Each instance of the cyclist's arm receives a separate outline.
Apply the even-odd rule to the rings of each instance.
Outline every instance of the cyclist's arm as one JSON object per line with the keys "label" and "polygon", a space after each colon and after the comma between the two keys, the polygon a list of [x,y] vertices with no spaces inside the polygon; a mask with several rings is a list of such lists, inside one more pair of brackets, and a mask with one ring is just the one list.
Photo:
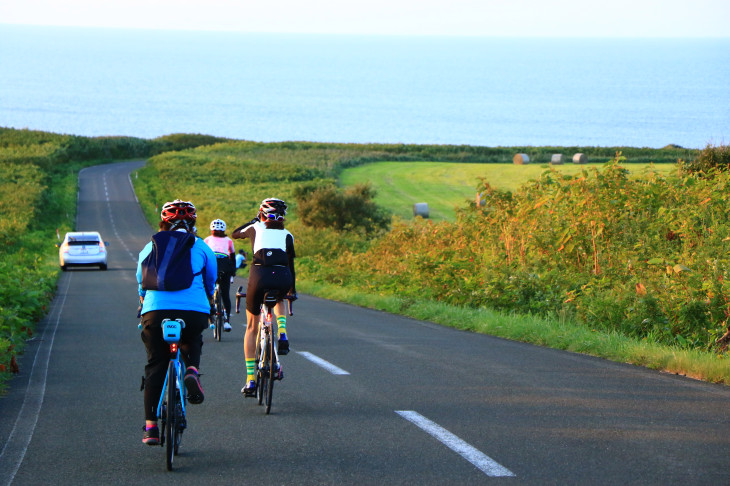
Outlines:
{"label": "cyclist's arm", "polygon": [[236,259],[235,248],[232,239],[228,238],[229,248],[229,257],[232,270],[232,275],[235,276],[236,274],[237,267],[236,263]]}
{"label": "cyclist's arm", "polygon": [[291,295],[296,295],[296,277],[294,263],[295,253],[293,239],[293,235],[289,234],[286,239],[286,251],[289,258],[289,266],[292,277],[292,287],[290,291]]}
{"label": "cyclist's arm", "polygon": [[212,300],[215,288],[215,284],[217,279],[217,263],[215,254],[209,246],[202,243],[201,248],[205,255],[205,263],[202,271],[204,285],[206,294],[209,300]]}
{"label": "cyclist's arm", "polygon": [[142,288],[142,263],[145,258],[151,253],[153,246],[152,242],[149,242],[143,249],[139,254],[136,275],[137,280],[138,284],[138,294],[140,298],[141,303],[147,291]]}
{"label": "cyclist's arm", "polygon": [[239,227],[234,230],[231,235],[231,238],[236,239],[243,239],[249,237],[247,231],[254,223],[259,222],[259,218],[255,218],[250,221]]}

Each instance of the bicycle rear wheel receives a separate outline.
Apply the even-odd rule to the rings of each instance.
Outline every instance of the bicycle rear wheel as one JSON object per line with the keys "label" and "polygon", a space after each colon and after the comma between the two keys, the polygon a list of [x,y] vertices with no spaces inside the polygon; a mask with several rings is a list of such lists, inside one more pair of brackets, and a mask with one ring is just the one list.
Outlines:
{"label": "bicycle rear wheel", "polygon": [[214,329],[215,339],[220,342],[223,330],[223,308],[222,297],[219,289],[216,289],[215,296],[215,308],[216,312],[215,317],[215,331]]}
{"label": "bicycle rear wheel", "polygon": [[178,455],[179,449],[180,443],[181,445],[182,434],[185,427],[185,421],[180,390],[178,390],[176,394],[175,415],[175,436],[174,451],[174,455]]}
{"label": "bicycle rear wheel", "polygon": [[269,414],[271,409],[274,383],[276,374],[276,366],[274,349],[275,341],[270,334],[267,344],[267,352],[266,361],[268,370],[267,371],[267,385],[265,400],[265,410],[266,414]]}
{"label": "bicycle rear wheel", "polygon": [[172,470],[174,456],[177,445],[177,412],[176,377],[175,363],[171,361],[168,367],[167,384],[166,395],[167,399],[166,408],[166,415],[165,432],[167,437],[166,458],[166,464],[168,472]]}
{"label": "bicycle rear wheel", "polygon": [[[259,340],[257,347],[257,381],[258,385],[257,390],[257,396],[259,405],[264,404],[264,397],[267,396],[269,384],[268,373],[266,369],[266,364],[269,362],[267,358],[269,346],[268,347],[269,339],[267,334],[263,340]],[[261,332],[265,332],[262,329]]]}

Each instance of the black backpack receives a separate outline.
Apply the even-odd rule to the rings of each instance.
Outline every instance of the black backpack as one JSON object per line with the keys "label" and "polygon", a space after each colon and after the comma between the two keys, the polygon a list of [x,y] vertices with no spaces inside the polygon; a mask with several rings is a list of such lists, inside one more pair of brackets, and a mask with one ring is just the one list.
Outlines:
{"label": "black backpack", "polygon": [[176,291],[189,288],[192,284],[194,277],[202,272],[194,274],[191,265],[191,249],[195,242],[196,237],[192,234],[174,231],[162,231],[152,236],[153,246],[151,253],[141,263],[142,277],[142,289],[147,290]]}

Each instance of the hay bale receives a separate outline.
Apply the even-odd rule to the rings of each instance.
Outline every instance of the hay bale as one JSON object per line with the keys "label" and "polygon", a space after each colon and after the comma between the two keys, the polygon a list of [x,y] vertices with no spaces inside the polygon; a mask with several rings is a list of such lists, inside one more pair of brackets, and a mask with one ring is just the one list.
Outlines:
{"label": "hay bale", "polygon": [[528,155],[526,154],[516,154],[513,158],[513,163],[519,165],[528,164],[530,159]]}
{"label": "hay bale", "polygon": [[553,165],[562,165],[563,163],[562,154],[552,154],[550,164]]}
{"label": "hay bale", "polygon": [[415,203],[413,207],[413,216],[415,217],[419,216],[425,219],[429,219],[429,211],[428,204],[424,202],[422,203]]}
{"label": "hay bale", "polygon": [[585,154],[581,153],[575,153],[573,157],[573,163],[576,164],[585,164],[587,161],[587,157]]}

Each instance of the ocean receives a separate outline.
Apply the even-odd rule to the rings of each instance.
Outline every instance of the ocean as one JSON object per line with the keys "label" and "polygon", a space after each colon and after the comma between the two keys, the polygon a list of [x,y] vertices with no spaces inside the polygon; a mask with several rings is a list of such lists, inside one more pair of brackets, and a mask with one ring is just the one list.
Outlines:
{"label": "ocean", "polygon": [[124,30],[0,25],[0,126],[91,136],[117,135],[150,138],[176,133],[196,133],[256,141],[302,141],[360,143],[458,144],[488,146],[627,146],[659,148],[671,144],[691,148],[730,143],[730,39],[498,38],[250,34],[179,31]]}

